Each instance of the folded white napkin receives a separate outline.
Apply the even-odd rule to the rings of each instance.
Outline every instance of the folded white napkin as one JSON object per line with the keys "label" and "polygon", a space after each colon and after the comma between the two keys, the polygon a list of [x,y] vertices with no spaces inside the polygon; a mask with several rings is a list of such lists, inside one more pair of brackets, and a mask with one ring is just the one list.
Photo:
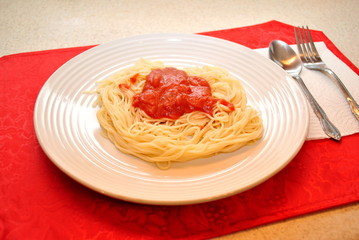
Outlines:
{"label": "folded white napkin", "polygon": [[[344,96],[331,78],[320,72],[303,68],[301,76],[307,87],[319,104],[323,109],[330,120],[339,130],[343,136],[350,135],[359,132],[359,121],[354,117]],[[330,69],[334,71],[347,88],[355,100],[359,103],[359,76],[329,50],[323,42],[316,42],[315,44],[322,59]],[[323,131],[318,119],[310,107],[310,124],[307,139],[318,139],[329,138]],[[255,51],[268,58],[268,48],[264,48],[262,49],[256,49]],[[298,52],[296,45],[291,45],[294,51]]]}

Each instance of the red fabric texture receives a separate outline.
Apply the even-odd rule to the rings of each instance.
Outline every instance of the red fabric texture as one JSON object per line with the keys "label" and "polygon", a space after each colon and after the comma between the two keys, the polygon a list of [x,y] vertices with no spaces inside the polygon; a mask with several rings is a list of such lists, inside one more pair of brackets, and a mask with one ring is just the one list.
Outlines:
{"label": "red fabric texture", "polygon": [[[91,46],[17,54],[5,56],[0,59],[1,92],[0,107],[1,116],[0,121],[0,239],[166,239],[200,239],[214,237],[272,222],[324,209],[358,201],[359,197],[359,134],[343,137],[339,143],[328,139],[311,141],[306,141],[301,150],[288,166],[267,181],[245,192],[223,199],[201,204],[178,206],[155,206],[132,203],[110,198],[88,189],[74,181],[55,167],[42,150],[37,141],[33,125],[33,111],[36,98],[42,86],[51,74],[69,59],[92,47]],[[267,47],[271,40],[280,39],[294,44],[293,27],[276,21],[271,21],[266,23],[247,27],[208,32],[201,34],[226,39],[253,48]],[[313,31],[315,41],[324,41],[331,50],[359,75],[359,70],[346,58],[321,31]]]}

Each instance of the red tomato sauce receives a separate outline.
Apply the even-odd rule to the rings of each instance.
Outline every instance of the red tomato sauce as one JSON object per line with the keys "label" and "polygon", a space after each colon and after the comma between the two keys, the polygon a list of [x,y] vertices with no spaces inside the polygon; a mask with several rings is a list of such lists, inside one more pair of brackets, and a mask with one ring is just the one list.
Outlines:
{"label": "red tomato sauce", "polygon": [[[214,106],[218,102],[228,107],[230,111],[234,111],[234,105],[222,99],[213,98],[210,85],[205,79],[195,76],[188,76],[186,72],[172,67],[168,67],[161,69],[155,69],[146,76],[146,81],[141,93],[136,94],[133,98],[133,106],[141,109],[147,113],[151,117],[155,119],[164,118],[177,119],[183,115],[195,111],[201,111],[212,115]],[[135,75],[130,81],[134,83],[137,76]]]}

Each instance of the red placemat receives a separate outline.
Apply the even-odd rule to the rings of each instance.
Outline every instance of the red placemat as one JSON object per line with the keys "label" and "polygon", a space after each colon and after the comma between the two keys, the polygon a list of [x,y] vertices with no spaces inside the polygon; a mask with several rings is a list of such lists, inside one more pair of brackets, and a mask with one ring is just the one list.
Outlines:
{"label": "red placemat", "polygon": [[[88,189],[69,178],[52,164],[38,144],[33,127],[33,110],[36,98],[42,86],[51,74],[64,63],[76,55],[93,46],[82,47],[34,52],[5,56],[0,59],[1,92],[0,107],[1,116],[0,121],[1,152],[0,161],[0,239],[177,239],[194,239],[214,237],[233,232],[307,213],[354,202],[359,200],[359,134],[343,137],[342,141],[337,142],[327,139],[323,140],[307,141],[301,150],[289,165],[272,178],[250,190],[224,199],[201,204],[181,206],[156,206],[136,204],[110,198]],[[280,39],[294,44],[293,27],[276,21],[266,23],[247,27],[208,32],[202,34],[230,40],[252,48],[267,47],[271,40]],[[329,49],[359,74],[359,70],[346,58],[322,32],[313,30],[314,40],[324,41]]]}

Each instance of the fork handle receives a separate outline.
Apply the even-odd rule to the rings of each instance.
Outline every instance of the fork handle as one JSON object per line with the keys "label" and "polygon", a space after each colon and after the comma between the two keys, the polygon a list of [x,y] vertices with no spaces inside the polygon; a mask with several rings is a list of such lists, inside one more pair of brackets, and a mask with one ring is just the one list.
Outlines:
{"label": "fork handle", "polygon": [[352,112],[358,121],[359,119],[359,106],[343,83],[339,78],[331,69],[327,68],[322,68],[321,71],[328,74],[334,79],[336,84],[340,89],[345,97],[347,101],[350,106]]}
{"label": "fork handle", "polygon": [[298,76],[293,76],[297,81],[300,87],[301,87],[305,94],[314,112],[318,118],[322,127],[322,128],[327,135],[332,138],[338,141],[341,139],[341,135],[339,131],[329,119],[324,111],[312,95],[301,78]]}

